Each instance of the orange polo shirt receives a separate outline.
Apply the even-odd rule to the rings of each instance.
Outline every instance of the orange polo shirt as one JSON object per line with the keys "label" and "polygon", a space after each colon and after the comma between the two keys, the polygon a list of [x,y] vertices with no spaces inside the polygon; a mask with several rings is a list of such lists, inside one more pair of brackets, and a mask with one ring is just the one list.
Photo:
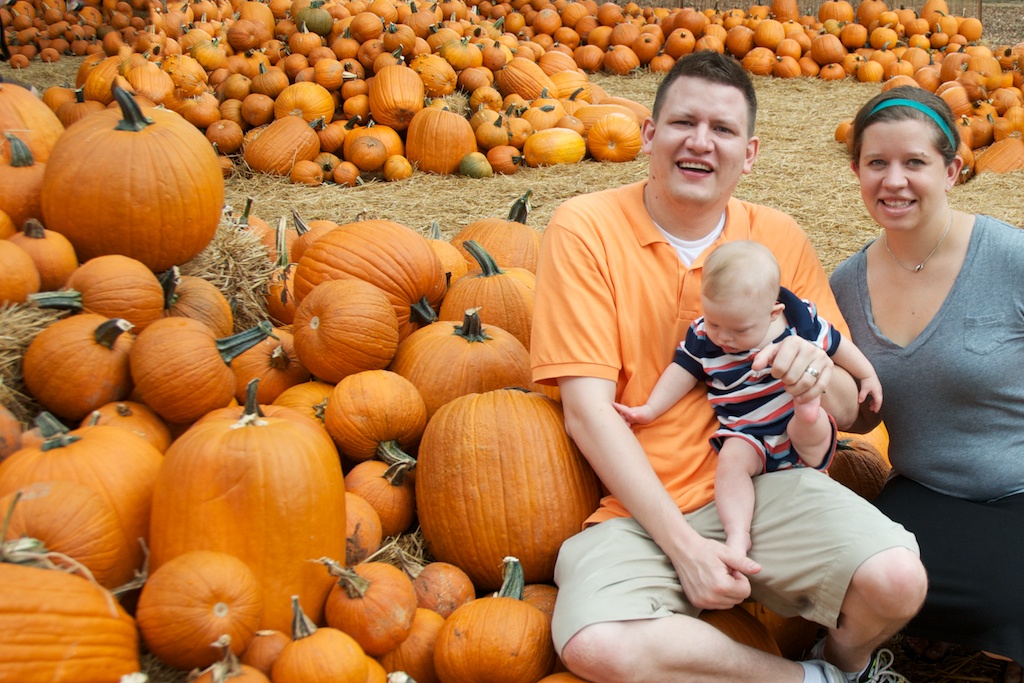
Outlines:
{"label": "orange polo shirt", "polygon": [[[767,207],[730,199],[723,234],[688,268],[649,217],[643,204],[643,182],[571,198],[555,211],[543,235],[538,271],[531,345],[533,380],[553,384],[558,377],[580,376],[607,379],[616,382],[616,400],[632,406],[645,402],[693,320],[699,316],[703,261],[715,246],[726,241],[753,240],[765,244],[775,255],[781,267],[781,284],[805,299],[815,302],[821,314],[848,335],[821,264],[803,231],[789,215]],[[653,423],[633,429],[658,476],[683,512],[692,511],[712,501],[716,456],[708,441],[718,423],[701,384]],[[617,499],[607,494],[587,524],[629,514]]]}

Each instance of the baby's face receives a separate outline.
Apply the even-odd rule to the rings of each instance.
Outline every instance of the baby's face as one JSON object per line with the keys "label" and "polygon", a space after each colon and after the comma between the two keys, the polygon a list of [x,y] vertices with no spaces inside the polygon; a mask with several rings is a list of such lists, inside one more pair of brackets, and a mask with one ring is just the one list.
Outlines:
{"label": "baby's face", "polygon": [[764,300],[760,297],[739,297],[727,298],[715,301],[702,297],[706,331],[710,340],[729,354],[762,348],[772,341],[769,329],[776,316],[773,316],[774,301]]}

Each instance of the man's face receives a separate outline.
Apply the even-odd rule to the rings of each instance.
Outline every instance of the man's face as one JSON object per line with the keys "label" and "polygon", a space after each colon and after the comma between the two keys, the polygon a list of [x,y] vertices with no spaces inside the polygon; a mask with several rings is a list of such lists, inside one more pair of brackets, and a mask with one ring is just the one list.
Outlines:
{"label": "man's face", "polygon": [[660,199],[681,202],[680,208],[696,208],[716,204],[725,205],[742,175],[750,172],[757,155],[758,141],[756,137],[748,137],[748,108],[742,92],[737,88],[692,77],[682,77],[673,83],[665,94],[657,121],[649,119],[642,125],[643,150],[650,155],[649,185]]}

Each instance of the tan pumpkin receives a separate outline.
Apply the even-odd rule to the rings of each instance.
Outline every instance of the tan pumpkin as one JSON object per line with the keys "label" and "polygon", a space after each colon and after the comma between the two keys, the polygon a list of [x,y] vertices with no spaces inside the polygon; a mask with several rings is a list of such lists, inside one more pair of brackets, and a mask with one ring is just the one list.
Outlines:
{"label": "tan pumpkin", "polygon": [[840,440],[828,470],[830,476],[868,500],[874,500],[882,490],[891,468],[884,456],[872,445],[866,441],[855,438]]}

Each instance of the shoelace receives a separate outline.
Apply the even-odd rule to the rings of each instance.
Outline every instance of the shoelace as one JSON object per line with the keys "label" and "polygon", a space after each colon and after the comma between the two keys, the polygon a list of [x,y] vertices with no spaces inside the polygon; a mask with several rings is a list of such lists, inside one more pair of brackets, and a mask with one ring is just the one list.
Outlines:
{"label": "shoelace", "polygon": [[909,680],[904,676],[892,670],[893,663],[895,658],[891,650],[882,648],[877,651],[867,671],[858,679],[858,683],[909,683]]}

